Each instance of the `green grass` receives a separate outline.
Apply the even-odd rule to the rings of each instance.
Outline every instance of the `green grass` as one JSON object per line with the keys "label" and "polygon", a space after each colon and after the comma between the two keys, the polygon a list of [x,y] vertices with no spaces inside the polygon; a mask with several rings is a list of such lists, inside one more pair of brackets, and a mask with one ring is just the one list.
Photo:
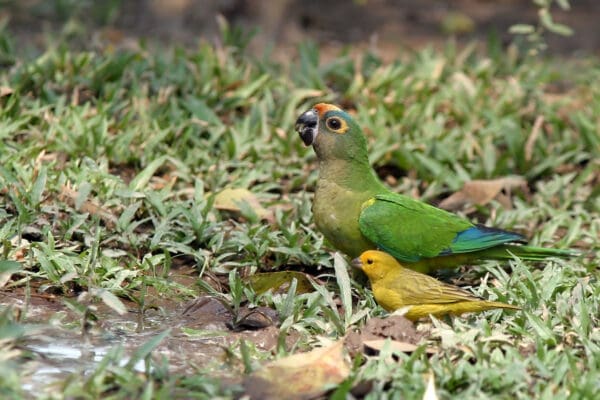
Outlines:
{"label": "green grass", "polygon": [[[133,300],[142,313],[152,292],[177,303],[196,297],[217,278],[223,285],[212,288],[236,313],[244,302],[271,307],[279,311],[281,344],[269,353],[243,343],[230,346],[231,370],[240,374],[289,352],[282,339],[293,332],[300,339],[291,352],[310,349],[319,337],[338,338],[370,317],[385,315],[362,285],[352,280],[351,288],[311,220],[310,203],[318,172],[313,150],[304,148],[293,128],[296,116],[317,101],[335,102],[353,110],[368,136],[372,163],[397,191],[417,194],[426,201],[436,201],[459,189],[465,181],[518,174],[526,178],[532,193],[515,196],[513,209],[504,209],[496,202],[477,210],[481,221],[526,233],[535,245],[581,248],[587,256],[573,261],[547,261],[538,267],[517,261],[461,269],[457,278],[480,295],[519,304],[525,311],[514,313],[491,312],[445,323],[425,324],[427,341],[437,353],[396,354],[399,361],[391,364],[385,353],[354,364],[352,379],[338,394],[364,380],[375,382],[367,398],[421,398],[429,371],[433,373],[440,398],[593,398],[600,389],[600,351],[598,262],[600,239],[600,64],[597,60],[573,61],[521,58],[513,52],[491,51],[486,55],[449,46],[442,52],[425,49],[384,65],[375,55],[365,54],[358,62],[343,53],[332,63],[321,64],[316,46],[301,45],[298,59],[285,66],[246,55],[240,33],[225,30],[221,47],[203,43],[194,49],[73,51],[58,45],[35,57],[20,57],[10,36],[2,32],[3,58],[13,64],[0,73],[0,85],[11,91],[0,99],[0,251],[3,260],[19,260],[20,268],[1,290],[6,293],[23,287],[26,301],[32,292],[68,299],[79,319],[68,322],[78,328],[98,304],[122,312],[124,300]],[[122,365],[123,349],[113,349],[89,376],[73,374],[62,384],[66,396],[86,398],[152,398],[232,396],[242,390],[205,371],[170,374],[168,360],[157,361],[149,356],[159,342],[150,340],[133,358],[153,366],[144,374],[134,373],[132,361]],[[7,306],[0,316],[0,394],[10,399],[22,397],[21,383],[31,357],[26,350],[31,322],[46,323]],[[290,268],[318,274],[330,284],[310,293],[297,293],[293,285],[284,294],[256,294],[240,277]],[[242,207],[241,214],[216,208],[215,195],[226,188],[248,188],[273,215],[269,222],[260,219],[251,206]],[[197,285],[181,284],[171,274],[191,266]],[[543,116],[542,133],[528,145],[535,119]],[[1,271],[15,269],[14,263],[3,263]],[[338,313],[338,298],[346,308]]]}

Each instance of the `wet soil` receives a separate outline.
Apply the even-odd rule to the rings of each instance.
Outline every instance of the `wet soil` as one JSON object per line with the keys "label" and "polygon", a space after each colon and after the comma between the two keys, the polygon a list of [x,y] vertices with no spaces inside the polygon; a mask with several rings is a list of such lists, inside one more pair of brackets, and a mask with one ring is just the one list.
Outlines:
{"label": "wet soil", "polygon": [[[26,356],[22,365],[24,390],[29,393],[49,393],[56,390],[59,382],[71,374],[84,374],[93,370],[109,350],[117,346],[122,346],[126,354],[131,354],[150,339],[167,330],[171,331],[152,354],[157,360],[164,356],[169,362],[169,371],[175,374],[208,373],[233,381],[241,379],[241,373],[228,357],[228,349],[243,340],[254,344],[259,351],[272,351],[278,343],[280,332],[276,312],[267,308],[250,309],[242,308],[237,317],[217,299],[205,295],[186,303],[157,299],[148,299],[153,304],[161,304],[148,310],[141,316],[135,303],[124,301],[128,311],[125,315],[119,315],[101,303],[90,305],[84,322],[83,315],[66,306],[62,296],[32,294],[26,297],[23,287],[12,290],[0,290],[0,308],[11,307],[16,314],[21,314],[20,321],[26,325],[26,336],[19,341],[18,347]],[[291,334],[286,336],[286,342],[291,347],[297,339],[297,335]],[[144,371],[144,364],[140,362],[135,368]]]}
{"label": "wet soil", "polygon": [[[93,371],[106,355],[117,346],[122,346],[125,355],[124,364],[135,350],[157,335],[169,330],[169,334],[152,353],[155,360],[167,358],[170,373],[183,375],[206,374],[222,379],[225,384],[239,384],[245,378],[240,360],[232,359],[231,353],[241,341],[253,344],[258,351],[273,352],[281,339],[278,316],[274,310],[265,307],[241,308],[237,315],[220,300],[209,296],[201,296],[189,302],[149,299],[149,303],[161,305],[149,308],[142,316],[135,303],[124,301],[129,312],[121,316],[101,303],[90,305],[85,322],[81,314],[64,305],[64,297],[51,295],[30,295],[27,303],[23,287],[8,291],[0,291],[0,307],[10,307],[18,313],[26,313],[27,317],[20,320],[27,326],[26,336],[19,341],[18,347],[25,356],[21,363],[23,388],[26,393],[61,393],[60,382],[72,374],[84,375]],[[373,343],[387,339],[402,347],[400,351],[413,351],[423,338],[423,333],[417,331],[412,323],[403,317],[393,315],[387,318],[372,318],[359,330],[348,334],[343,344],[350,354],[375,351]],[[296,347],[300,335],[290,330],[283,339],[288,349]],[[145,369],[144,362],[140,361],[133,367],[142,373]]]}

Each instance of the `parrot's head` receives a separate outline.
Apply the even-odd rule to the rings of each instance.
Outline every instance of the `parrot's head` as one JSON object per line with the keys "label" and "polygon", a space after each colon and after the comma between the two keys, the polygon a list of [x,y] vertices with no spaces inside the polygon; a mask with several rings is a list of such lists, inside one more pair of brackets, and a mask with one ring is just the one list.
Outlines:
{"label": "parrot's head", "polygon": [[360,128],[350,115],[335,105],[323,103],[319,103],[299,116],[296,122],[295,128],[306,146],[312,145],[318,157],[321,161],[336,159],[368,161],[367,148],[367,142]]}
{"label": "parrot's head", "polygon": [[395,269],[401,268],[397,260],[392,256],[385,252],[373,250],[367,250],[361,254],[358,258],[352,260],[351,265],[362,270],[367,276],[372,283],[384,278],[389,272]]}

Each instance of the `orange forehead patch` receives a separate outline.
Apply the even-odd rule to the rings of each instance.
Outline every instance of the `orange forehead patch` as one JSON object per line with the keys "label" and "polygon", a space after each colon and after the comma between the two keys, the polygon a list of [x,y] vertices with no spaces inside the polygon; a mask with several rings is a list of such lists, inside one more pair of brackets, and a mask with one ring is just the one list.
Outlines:
{"label": "orange forehead patch", "polygon": [[342,111],[340,108],[332,104],[324,103],[317,103],[313,108],[317,111],[319,118],[323,116],[326,112],[334,110],[337,111]]}

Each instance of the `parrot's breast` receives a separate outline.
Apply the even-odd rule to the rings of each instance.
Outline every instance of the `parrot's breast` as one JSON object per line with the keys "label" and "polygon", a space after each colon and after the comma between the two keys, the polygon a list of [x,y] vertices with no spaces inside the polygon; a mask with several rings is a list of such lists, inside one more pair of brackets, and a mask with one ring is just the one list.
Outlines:
{"label": "parrot's breast", "polygon": [[342,187],[331,181],[322,179],[318,182],[313,205],[314,219],[318,229],[322,232],[326,239],[337,249],[352,257],[357,257],[364,251],[377,247],[361,235],[359,227],[359,218],[362,203],[370,198],[372,194],[365,192],[355,192]]}

